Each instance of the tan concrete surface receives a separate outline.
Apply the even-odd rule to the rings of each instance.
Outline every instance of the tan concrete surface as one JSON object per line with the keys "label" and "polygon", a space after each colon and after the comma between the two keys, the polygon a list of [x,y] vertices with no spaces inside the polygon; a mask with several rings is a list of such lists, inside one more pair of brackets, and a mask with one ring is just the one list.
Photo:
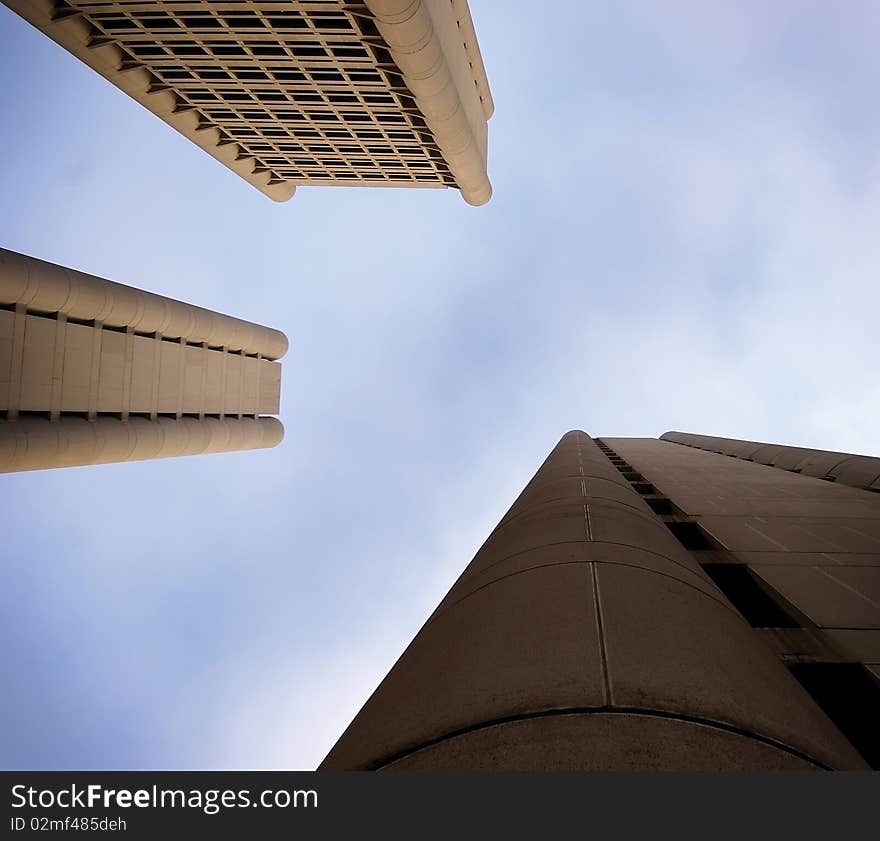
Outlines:
{"label": "tan concrete surface", "polygon": [[[279,331],[12,252],[0,248],[0,412],[2,416],[0,473],[161,456],[276,445],[282,438],[280,422],[226,424],[224,420],[277,414],[280,409],[281,364],[277,361],[288,349],[287,337]],[[119,423],[82,426],[79,421],[95,423],[114,419]],[[143,455],[159,440],[155,456]],[[159,424],[167,419],[188,423]]]}
{"label": "tan concrete surface", "polygon": [[[777,466],[823,465],[825,471],[859,458],[863,466],[862,477],[871,477],[877,458],[783,447],[680,433],[668,433],[664,440],[611,438],[602,439],[726,550],[729,562],[745,563],[754,574],[780,596],[839,650],[839,660],[869,662],[880,655],[880,494]],[[761,457],[774,463],[767,465],[745,459]]]}
{"label": "tan concrete surface", "polygon": [[54,0],[4,0],[6,5],[209,154],[276,201],[289,200],[298,185],[457,187],[470,204],[484,204],[492,195],[487,173],[487,122],[495,109],[466,0],[331,0],[272,3],[250,2],[100,3],[68,1],[59,14]]}
{"label": "tan concrete surface", "polygon": [[448,594],[324,760],[321,768],[717,768],[864,767],[862,760],[781,663],[775,653],[759,639],[668,529],[591,439],[580,431],[563,437]]}
{"label": "tan concrete surface", "polygon": [[244,418],[159,418],[153,421],[142,418],[121,419],[101,417],[93,421],[75,417],[63,417],[57,421],[28,417],[12,422],[0,420],[0,474],[64,467],[69,467],[274,447],[282,440],[284,430],[280,421],[272,417]]}

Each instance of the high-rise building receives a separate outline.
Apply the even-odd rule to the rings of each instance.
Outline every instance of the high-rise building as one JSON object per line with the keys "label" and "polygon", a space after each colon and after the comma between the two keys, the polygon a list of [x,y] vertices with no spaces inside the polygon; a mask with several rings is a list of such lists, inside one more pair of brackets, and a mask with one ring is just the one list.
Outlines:
{"label": "high-rise building", "polygon": [[661,439],[593,438],[576,430],[564,436],[323,762],[323,769],[853,769],[880,766],[880,528],[878,484],[880,459],[670,433]]}
{"label": "high-rise building", "polygon": [[468,204],[480,205],[490,200],[491,188],[487,174],[488,121],[494,108],[467,1],[463,0],[291,0],[287,2],[176,0],[131,3],[66,0],[4,0],[5,4],[156,115],[271,198],[288,200],[298,185],[457,187]]}
{"label": "high-rise building", "polygon": [[283,438],[283,427],[277,417],[280,399],[281,359],[288,347],[287,337],[279,331],[12,252],[0,248],[0,473],[276,446]]}

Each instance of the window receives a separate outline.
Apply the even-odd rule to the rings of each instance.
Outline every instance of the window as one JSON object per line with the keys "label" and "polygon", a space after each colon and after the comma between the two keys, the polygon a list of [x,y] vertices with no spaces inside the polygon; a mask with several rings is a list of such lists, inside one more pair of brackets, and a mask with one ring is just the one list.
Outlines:
{"label": "window", "polygon": [[802,627],[802,623],[796,620],[781,604],[781,597],[773,598],[765,584],[763,587],[744,564],[705,564],[702,568],[753,628],[793,628]]}
{"label": "window", "polygon": [[873,769],[880,770],[880,728],[877,723],[877,714],[880,709],[880,684],[861,664],[845,663],[798,663],[789,666],[791,673]]}

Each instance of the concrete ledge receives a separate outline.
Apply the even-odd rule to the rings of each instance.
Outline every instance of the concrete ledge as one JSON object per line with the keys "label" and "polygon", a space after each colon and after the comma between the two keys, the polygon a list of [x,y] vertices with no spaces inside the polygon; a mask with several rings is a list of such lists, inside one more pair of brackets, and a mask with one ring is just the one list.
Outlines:
{"label": "concrete ledge", "polygon": [[275,447],[283,438],[284,430],[280,421],[271,417],[245,418],[161,418],[154,420],[135,418],[124,421],[114,418],[100,417],[93,421],[75,417],[63,417],[55,422],[45,418],[25,417],[15,421],[0,421],[0,474],[55,468],[162,458]]}
{"label": "concrete ledge", "polygon": [[62,314],[70,318],[98,322],[115,327],[129,327],[141,333],[154,333],[250,354],[260,354],[268,360],[279,360],[288,350],[288,338],[280,331],[44,261],[5,249],[0,249],[0,304],[23,304],[28,310]]}
{"label": "concrete ledge", "polygon": [[660,435],[661,440],[755,462],[760,464],[833,481],[858,489],[876,491],[880,490],[880,458],[862,455],[762,443],[672,431]]}

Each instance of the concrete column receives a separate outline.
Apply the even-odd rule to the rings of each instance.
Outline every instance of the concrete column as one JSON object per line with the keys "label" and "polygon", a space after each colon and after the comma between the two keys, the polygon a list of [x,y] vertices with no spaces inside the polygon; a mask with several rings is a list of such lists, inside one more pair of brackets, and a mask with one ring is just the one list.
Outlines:
{"label": "concrete column", "polygon": [[3,367],[8,372],[9,380],[6,412],[9,420],[17,419],[20,407],[22,372],[24,357],[26,314],[24,304],[15,303],[12,325],[12,335],[9,349],[10,357],[8,361],[2,359]]}
{"label": "concrete column", "polygon": [[674,537],[586,434],[575,431],[565,435],[324,761],[321,769],[747,769],[862,768],[864,763],[769,650],[765,648]]}
{"label": "concrete column", "polygon": [[418,0],[365,0],[366,6],[374,16],[376,25],[392,54],[466,201],[473,205],[483,205],[491,198],[492,190],[487,173],[487,121],[493,109],[469,14],[465,21],[471,40],[463,40],[461,20],[456,19],[462,6]]}

